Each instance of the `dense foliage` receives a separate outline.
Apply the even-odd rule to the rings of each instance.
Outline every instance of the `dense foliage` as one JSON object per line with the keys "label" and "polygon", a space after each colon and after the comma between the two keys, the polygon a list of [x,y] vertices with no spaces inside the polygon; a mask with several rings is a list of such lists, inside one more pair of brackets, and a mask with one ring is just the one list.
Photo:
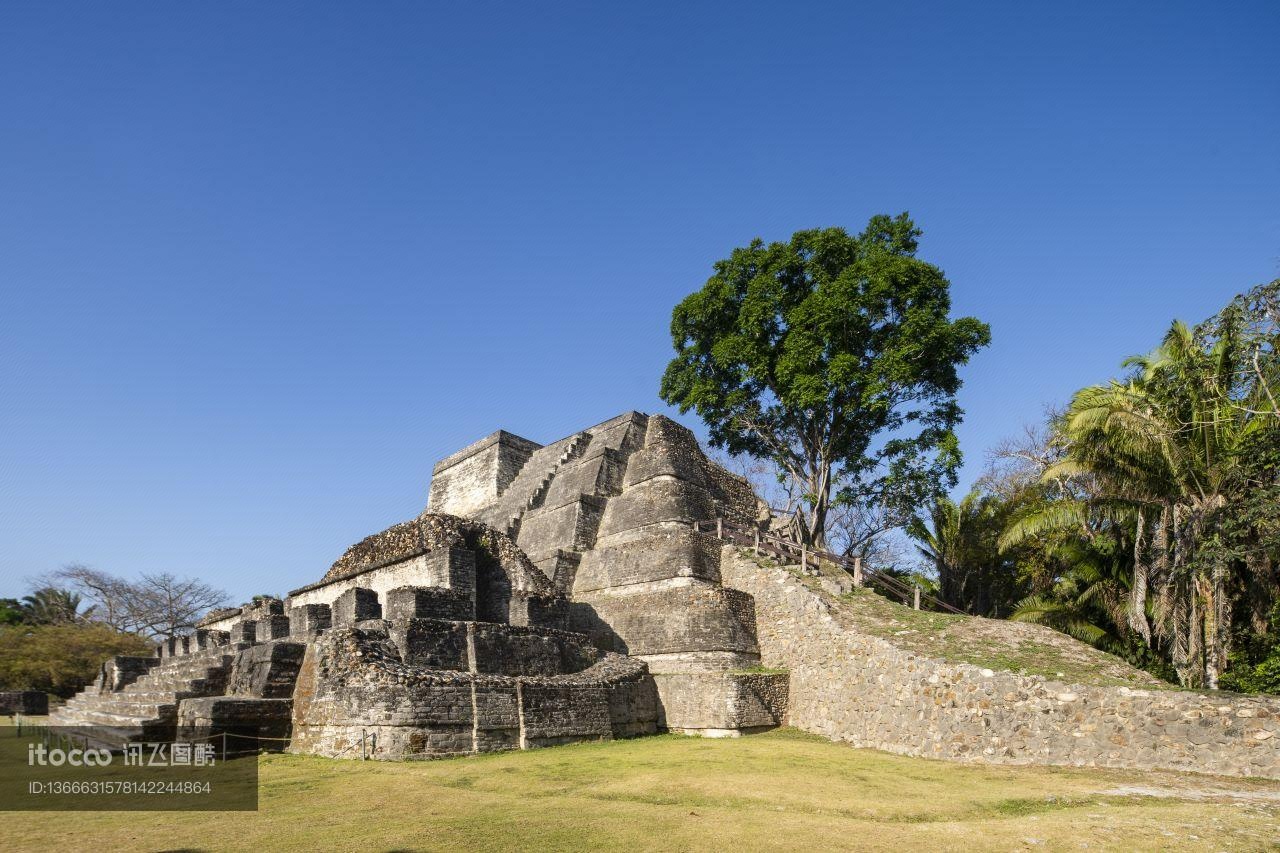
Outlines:
{"label": "dense foliage", "polygon": [[[1012,617],[1047,624],[1103,647],[1187,686],[1275,691],[1280,685],[1277,603],[1280,582],[1280,416],[1275,397],[1280,381],[1280,280],[1236,298],[1218,314],[1194,328],[1176,321],[1152,353],[1127,360],[1125,377],[1079,390],[1065,411],[1052,414],[1046,429],[1005,447],[975,493],[957,505],[943,501],[908,528],[938,571],[946,597],[973,612],[1012,612]],[[989,547],[993,529],[999,536],[996,549]]]}
{"label": "dense foliage", "polygon": [[803,498],[799,534],[812,545],[826,545],[828,513],[833,503],[902,509],[917,506],[954,484],[960,453],[954,430],[962,414],[954,399],[960,384],[956,369],[989,340],[989,327],[973,318],[950,319],[949,282],[939,268],[916,257],[920,231],[904,213],[896,218],[876,215],[856,237],[839,228],[797,231],[788,242],[765,243],[758,239],[715,264],[712,278],[673,309],[671,331],[676,354],[662,378],[661,397],[684,412],[694,410],[707,423],[712,446],[772,462]]}
{"label": "dense foliage", "polygon": [[7,690],[40,690],[66,699],[93,680],[102,662],[115,655],[146,655],[154,650],[150,643],[138,635],[118,632],[103,624],[87,622],[34,625],[9,625],[0,627],[0,685]]}

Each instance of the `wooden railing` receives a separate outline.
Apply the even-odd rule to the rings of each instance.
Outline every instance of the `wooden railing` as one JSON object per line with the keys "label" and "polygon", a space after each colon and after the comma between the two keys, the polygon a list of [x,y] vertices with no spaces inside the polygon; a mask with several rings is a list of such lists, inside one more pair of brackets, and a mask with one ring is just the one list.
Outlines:
{"label": "wooden railing", "polygon": [[763,532],[756,526],[746,525],[721,518],[692,522],[694,531],[715,535],[721,541],[753,548],[757,554],[770,554],[783,560],[799,562],[803,572],[808,572],[811,566],[816,572],[819,561],[833,563],[851,575],[855,586],[875,585],[918,609],[927,604],[932,609],[965,616],[963,611],[931,595],[924,593],[918,585],[905,581],[886,572],[864,567],[860,557],[848,557],[821,550],[808,548],[802,544]]}

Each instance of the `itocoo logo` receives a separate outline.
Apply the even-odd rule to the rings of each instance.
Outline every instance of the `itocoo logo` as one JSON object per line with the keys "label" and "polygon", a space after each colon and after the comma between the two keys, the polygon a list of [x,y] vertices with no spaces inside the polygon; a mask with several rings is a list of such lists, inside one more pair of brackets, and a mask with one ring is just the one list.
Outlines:
{"label": "itocoo logo", "polygon": [[76,766],[106,766],[112,762],[112,753],[105,749],[83,749],[75,748],[68,750],[57,748],[49,749],[43,744],[28,744],[28,766],[61,766],[65,765]]}

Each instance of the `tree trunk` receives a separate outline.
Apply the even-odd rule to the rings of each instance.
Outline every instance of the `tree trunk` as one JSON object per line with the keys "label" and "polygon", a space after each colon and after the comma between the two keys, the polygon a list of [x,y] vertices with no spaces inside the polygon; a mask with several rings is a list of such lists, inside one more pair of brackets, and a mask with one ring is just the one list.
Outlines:
{"label": "tree trunk", "polygon": [[1147,531],[1143,512],[1139,509],[1136,529],[1134,549],[1134,574],[1131,590],[1128,612],[1129,627],[1137,633],[1149,644],[1151,638],[1149,625],[1146,616],[1146,602],[1148,583],[1148,570],[1147,555],[1144,547],[1144,536]]}
{"label": "tree trunk", "polygon": [[812,548],[826,550],[826,520],[830,504],[830,467],[819,465],[811,471],[807,483],[808,491],[814,498],[809,511],[808,516],[805,544]]}

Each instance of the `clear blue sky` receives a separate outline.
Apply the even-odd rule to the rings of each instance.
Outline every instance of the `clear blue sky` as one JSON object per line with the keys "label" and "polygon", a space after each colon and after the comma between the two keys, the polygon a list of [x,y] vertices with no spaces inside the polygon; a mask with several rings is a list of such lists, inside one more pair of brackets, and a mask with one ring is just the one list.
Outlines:
{"label": "clear blue sky", "polygon": [[669,308],[706,279],[713,261],[755,236],[780,240],[798,228],[839,225],[858,230],[872,213],[909,210],[925,230],[921,254],[949,273],[956,310],[991,322],[995,342],[965,369],[962,485],[978,473],[986,448],[1080,386],[1113,375],[1121,358],[1152,345],[1172,318],[1202,319],[1236,292],[1280,274],[1280,3],[510,3],[6,3],[0,6],[0,595],[22,595],[26,578],[77,560],[120,574],[165,569],[210,579],[236,596],[283,591],[316,579],[350,542],[421,511],[433,460],[500,426],[544,442],[628,409],[664,411],[655,388],[669,354]]}

